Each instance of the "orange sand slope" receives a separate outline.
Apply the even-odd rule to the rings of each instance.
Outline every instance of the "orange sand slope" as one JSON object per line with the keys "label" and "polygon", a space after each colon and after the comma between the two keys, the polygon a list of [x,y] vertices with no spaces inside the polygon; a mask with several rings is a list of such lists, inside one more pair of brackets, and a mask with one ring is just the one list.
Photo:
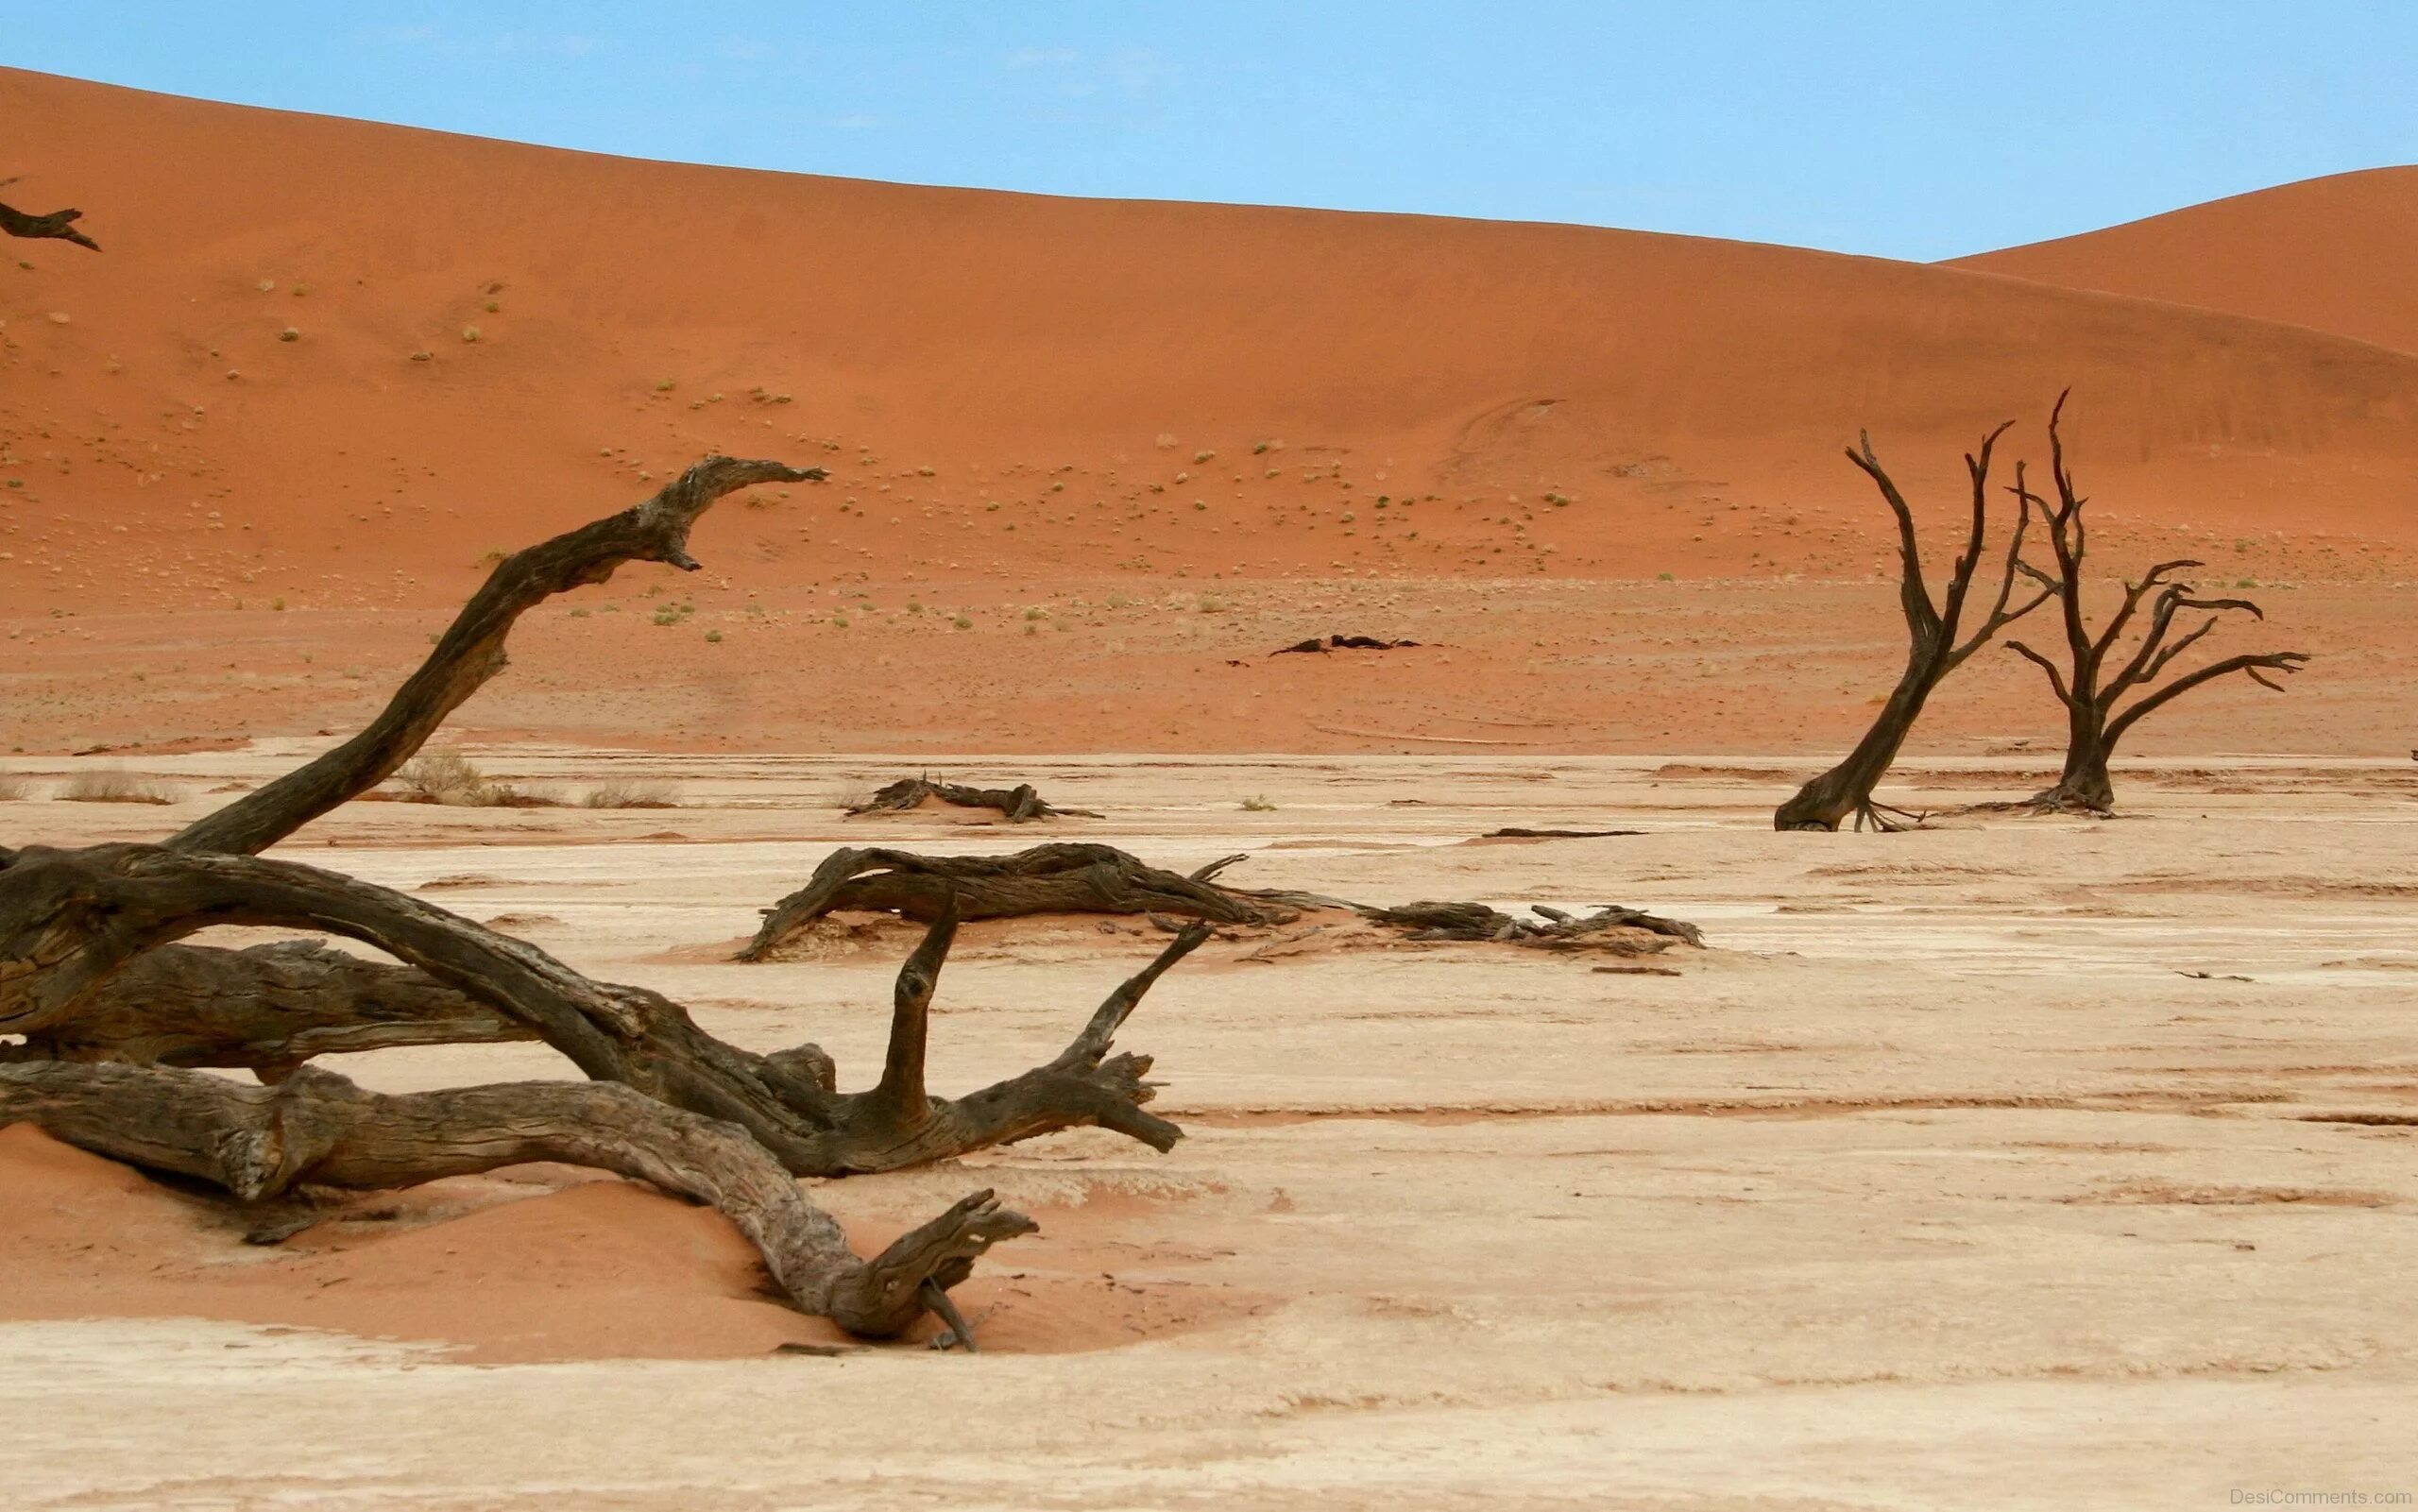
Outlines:
{"label": "orange sand slope", "polygon": [[[0,391],[12,488],[0,488],[0,599],[12,608],[340,607],[455,602],[475,561],[644,494],[670,468],[712,449],[824,462],[834,483],[764,506],[710,561],[741,589],[826,581],[1224,572],[1261,577],[1349,570],[1416,576],[1847,575],[1848,552],[1755,551],[1694,518],[1716,503],[1868,534],[1877,510],[1836,450],[1865,425],[1911,484],[1955,486],[1961,451],[1999,418],[2036,421],[2060,385],[2077,385],[2076,436],[2105,510],[2233,534],[2283,529],[2401,546],[2418,538],[2418,357],[2371,345],[2406,308],[2376,294],[2364,342],[2261,320],[1957,270],[1717,241],[1588,229],[1197,205],[1067,200],[659,164],[165,97],[19,72],[0,72],[0,106],[24,203],[79,205],[106,252],[12,243]],[[2330,254],[2387,278],[2392,260],[2363,243]]]}
{"label": "orange sand slope", "polygon": [[2412,248],[2418,248],[2418,166],[2402,166],[2322,178],[2227,198],[2085,234],[1955,260],[1946,266],[2020,277],[2048,284],[2174,302],[2351,337],[2406,353],[2418,353],[2418,280],[2411,277]]}

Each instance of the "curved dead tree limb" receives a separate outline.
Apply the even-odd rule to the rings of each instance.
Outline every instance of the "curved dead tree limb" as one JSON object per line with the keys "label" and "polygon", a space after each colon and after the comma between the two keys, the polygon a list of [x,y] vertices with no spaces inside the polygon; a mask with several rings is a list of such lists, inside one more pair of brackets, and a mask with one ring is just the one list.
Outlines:
{"label": "curved dead tree limb", "polygon": [[[921,1081],[923,1017],[936,976],[955,925],[939,925],[907,967],[895,1027],[914,1026],[911,1041],[894,1041],[881,1085],[865,1094],[838,1093],[831,1058],[813,1045],[760,1055],[707,1035],[679,1003],[647,989],[593,981],[538,949],[409,895],[280,859],[110,844],[71,851],[31,847],[10,853],[0,875],[0,1033],[91,1044],[93,1031],[77,1028],[89,1004],[143,954],[214,924],[288,927],[340,935],[376,947],[466,999],[525,1027],[594,1079],[619,1081],[671,1106],[741,1126],[795,1173],[832,1176],[894,1169],[1066,1128],[1098,1125],[1167,1149],[1181,1131],[1139,1109],[1150,1096],[1147,1057],[1093,1055],[1071,1069],[1060,1059],[958,1099],[901,1097],[899,1088]],[[1207,936],[1205,929],[1178,938],[1126,991],[1136,994]]]}
{"label": "curved dead tree limb", "polygon": [[505,667],[504,641],[518,617],[553,595],[604,581],[626,561],[654,561],[692,572],[700,566],[687,552],[688,535],[697,518],[724,495],[758,484],[823,480],[821,467],[797,468],[775,461],[712,456],[696,463],[643,502],[506,557],[466,604],[429,656],[364,731],[340,746],[192,824],[166,843],[182,850],[255,854],[384,779],[418,750],[453,709]]}
{"label": "curved dead tree limb", "polygon": [[[1164,913],[1231,925],[1273,922],[1281,910],[1208,881],[1151,867],[1119,849],[1100,844],[1058,842],[995,857],[931,857],[888,848],[843,848],[824,859],[804,886],[769,909],[758,934],[736,959],[752,961],[770,960],[826,914],[841,910],[889,912],[928,923],[949,909],[966,920],[1065,912],[1127,914]],[[1235,857],[1203,869],[1211,875]]]}
{"label": "curved dead tree limb", "polygon": [[1497,941],[1551,949],[1602,949],[1636,954],[1660,950],[1673,941],[1703,944],[1697,926],[1615,904],[1584,918],[1541,905],[1531,908],[1536,918],[1514,917],[1477,903],[1422,901],[1385,908],[1303,891],[1235,889],[1214,878],[1248,856],[1223,856],[1183,876],[1148,865],[1114,846],[1061,842],[1001,857],[926,857],[896,850],[842,849],[827,857],[806,886],[771,910],[757,938],[736,959],[745,960],[777,960],[824,916],[837,911],[887,912],[932,923],[935,935],[965,919],[1066,913],[1141,914],[1170,933],[1211,925],[1239,927],[1289,925],[1307,912],[1344,911],[1418,941]]}
{"label": "curved dead tree limb", "polygon": [[1967,535],[1941,595],[1935,600],[1928,586],[1913,510],[1875,454],[1867,433],[1846,454],[1873,483],[1892,513],[1898,530],[1900,605],[1909,637],[1905,669],[1866,733],[1845,760],[1804,785],[1775,811],[1775,829],[1835,831],[1843,822],[1887,831],[1903,828],[1918,817],[1877,804],[1872,796],[1938,684],[2000,631],[2049,600],[2053,589],[2044,585],[2016,603],[2018,578],[2046,582],[2021,556],[2029,511],[2019,513],[2006,543],[1995,597],[1980,622],[1967,633],[1963,629],[1967,599],[1987,546],[1987,479],[1995,443],[2014,422],[2008,420],[1991,432],[1966,460],[1971,488]]}
{"label": "curved dead tree limb", "polygon": [[897,780],[878,790],[869,800],[847,807],[849,816],[914,810],[929,800],[962,807],[996,809],[1012,824],[1058,817],[1100,818],[1100,814],[1088,810],[1057,807],[1041,799],[1032,784],[1021,784],[1013,789],[980,789],[923,776]]}
{"label": "curved dead tree limb", "polygon": [[28,213],[0,202],[0,231],[11,237],[29,239],[59,239],[96,251],[101,250],[98,244],[72,224],[81,218],[82,211],[76,209],[65,209],[45,213]]}
{"label": "curved dead tree limb", "polygon": [[[2037,510],[2058,569],[2054,579],[2040,574],[2058,599],[2066,646],[2065,665],[2018,640],[2007,647],[2040,668],[2069,720],[2069,743],[2059,782],[2027,801],[2036,810],[2103,814],[2113,811],[2113,790],[2109,763],[2118,743],[2137,722],[2188,691],[2239,672],[2273,690],[2284,690],[2274,676],[2295,673],[2309,658],[2300,652],[2246,653],[2214,661],[2158,685],[2179,656],[2219,627],[2224,614],[2239,612],[2263,621],[2262,608],[2246,598],[2201,598],[2191,584],[2177,577],[2205,565],[2190,558],[2159,562],[2131,584],[2103,627],[2091,630],[2082,602],[2086,552],[2086,496],[2079,495],[2064,450],[2060,422],[2069,390],[2058,397],[2049,421],[2053,503],[2031,489],[2020,463],[2011,490],[2027,515]],[[2206,616],[2180,636],[2174,634],[2178,615]],[[2112,666],[2129,631],[2135,633],[2130,651]]]}
{"label": "curved dead tree limb", "polygon": [[17,1046],[0,1045],[0,1060],[111,1061],[185,1067],[248,1068],[273,1080],[319,1055],[407,1046],[536,1040],[536,1030],[408,967],[362,959],[312,941],[294,941],[230,950],[187,944],[167,944],[135,957],[83,1001],[70,1019]]}
{"label": "curved dead tree limb", "polygon": [[1522,918],[1475,903],[1418,901],[1390,908],[1361,909],[1371,921],[1405,930],[1411,941],[1490,941],[1553,950],[1600,950],[1622,955],[1656,954],[1677,941],[1702,946],[1704,935],[1696,926],[1616,905],[1603,907],[1593,914],[1579,916],[1543,905],[1529,906],[1536,918]]}
{"label": "curved dead tree limb", "polygon": [[538,1160],[604,1169],[707,1203],[724,1214],[754,1244],[791,1302],[864,1337],[894,1336],[928,1310],[922,1288],[955,1286],[992,1245],[1037,1230],[1030,1218],[1000,1206],[989,1191],[973,1193],[867,1262],[852,1252],[838,1223],[809,1200],[790,1172],[742,1129],[672,1108],[628,1088],[606,1083],[523,1082],[388,1096],[368,1093],[336,1074],[307,1067],[276,1087],[247,1087],[206,1073],[157,1067],[52,1062],[0,1066],[0,1126],[27,1121],[63,1141],[100,1155],[213,1182],[246,1203],[271,1202],[303,1184],[383,1190]]}

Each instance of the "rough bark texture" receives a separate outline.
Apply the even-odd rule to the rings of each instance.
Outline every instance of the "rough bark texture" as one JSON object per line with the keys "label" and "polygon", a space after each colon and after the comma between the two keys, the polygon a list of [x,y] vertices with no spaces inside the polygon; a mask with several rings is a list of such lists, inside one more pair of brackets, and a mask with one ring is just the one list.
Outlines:
{"label": "rough bark texture", "polygon": [[2016,580],[2022,571],[2021,550],[2028,512],[2019,513],[2007,544],[1997,596],[1982,624],[1959,639],[1967,601],[1987,541],[1987,477],[1994,445],[2012,421],[1994,429],[1966,460],[1971,489],[1967,537],[1940,598],[1935,601],[1927,584],[1913,512],[1897,485],[1876,458],[1867,434],[1847,456],[1872,480],[1896,518],[1899,549],[1899,597],[1909,639],[1905,667],[1877,718],[1847,758],[1804,785],[1774,813],[1777,830],[1834,830],[1850,819],[1857,828],[1897,829],[1919,819],[1874,803],[1873,791],[1894,762],[1932,692],[1941,681],[2004,627],[2048,600],[2046,589],[2010,609]]}
{"label": "rough bark texture", "polygon": [[953,908],[960,918],[978,919],[1070,912],[1177,915],[1227,925],[1276,922],[1285,910],[1212,883],[1213,867],[1190,877],[1150,866],[1114,846],[1063,841],[994,857],[930,857],[887,848],[843,848],[819,864],[806,885],[769,909],[756,937],[737,959],[753,961],[772,959],[819,919],[834,911],[880,911],[928,922]]}
{"label": "rough bark texture", "polygon": [[911,811],[931,799],[955,807],[996,809],[1012,824],[1054,817],[1102,817],[1094,811],[1057,807],[1041,799],[1032,784],[1021,784],[1011,790],[976,788],[921,776],[897,780],[877,790],[868,801],[851,807],[845,811],[852,816],[879,812]]}
{"label": "rough bark texture", "polygon": [[273,1080],[318,1055],[403,1046],[535,1040],[535,1029],[411,968],[354,957],[313,941],[295,941],[232,950],[172,943],[135,957],[85,999],[73,1015],[18,1046],[0,1045],[0,1061],[111,1061],[176,1066],[249,1068]]}
{"label": "rough bark texture", "polygon": [[972,1194],[868,1262],[853,1254],[839,1225],[808,1199],[792,1175],[741,1128],[667,1107],[626,1087],[600,1083],[537,1082],[489,1085],[391,1096],[366,1092],[336,1074],[307,1067],[276,1087],[247,1087],[206,1073],[156,1067],[48,1062],[0,1066],[0,1126],[28,1121],[66,1143],[130,1164],[213,1182],[248,1205],[272,1202],[304,1184],[385,1190],[538,1160],[608,1170],[711,1205],[727,1216],[760,1251],[775,1280],[796,1306],[867,1337],[895,1335],[927,1310],[922,1286],[953,1287],[991,1244],[1036,1230],[1030,1218],[998,1206],[989,1191]]}
{"label": "rough bark texture", "polygon": [[[2055,576],[2026,569],[2058,601],[2067,649],[2064,668],[2022,641],[2009,641],[2009,648],[2040,667],[2068,718],[2068,745],[2060,780],[2029,800],[2039,810],[2103,814],[2113,811],[2114,794],[2109,763],[2120,740],[2140,720],[2186,692],[2238,672],[2273,690],[2284,690],[2269,674],[2290,675],[2309,659],[2299,651],[2239,654],[2199,667],[2158,687],[2157,681],[2179,655],[2217,628],[2223,613],[2239,611],[2263,621],[2261,607],[2246,598],[2200,598],[2193,586],[2173,576],[2205,565],[2190,558],[2160,562],[2126,587],[2117,610],[2097,632],[2089,627],[2082,603],[2087,539],[2084,497],[2078,495],[2063,450],[2061,424],[2067,395],[2059,396],[2049,423],[2054,503],[2030,489],[2019,463],[2012,490],[2028,516],[2036,509],[2058,567]],[[2178,637],[2172,635],[2177,615],[2205,613],[2200,624]],[[2129,653],[2112,664],[2146,603],[2149,609]]]}
{"label": "rough bark texture", "polygon": [[[215,923],[274,926],[337,934],[372,945],[464,997],[526,1027],[594,1079],[621,1081],[671,1105],[742,1126],[797,1173],[830,1176],[898,1168],[1073,1126],[1100,1125],[1166,1150],[1181,1131],[1140,1109],[1150,1096],[1148,1057],[1064,1057],[957,1100],[899,1108],[881,1093],[838,1094],[830,1059],[812,1045],[762,1056],[708,1036],[678,1003],[647,989],[592,981],[531,944],[492,931],[417,898],[305,866],[273,859],[119,844],[67,851],[36,846],[9,854],[0,875],[0,1030],[37,1040],[92,1041],[77,1026],[94,996],[140,955]],[[957,922],[945,909],[900,977],[900,994],[920,980],[925,1005]],[[1206,927],[1183,935],[1113,997],[1118,1024],[1160,974],[1206,938]]]}

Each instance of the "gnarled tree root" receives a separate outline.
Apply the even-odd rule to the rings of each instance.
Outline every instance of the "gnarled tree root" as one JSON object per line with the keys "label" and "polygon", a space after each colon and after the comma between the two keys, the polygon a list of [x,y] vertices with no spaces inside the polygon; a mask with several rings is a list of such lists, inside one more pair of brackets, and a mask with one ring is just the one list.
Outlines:
{"label": "gnarled tree root", "polygon": [[211,1181],[247,1204],[273,1202],[303,1184],[384,1190],[537,1160],[605,1169],[711,1205],[729,1218],[760,1252],[772,1275],[796,1307],[867,1337],[894,1336],[927,1311],[926,1282],[945,1291],[966,1278],[976,1260],[995,1243],[1037,1230],[1030,1217],[999,1206],[989,1191],[974,1193],[865,1262],[851,1251],[840,1225],[808,1199],[790,1172],[741,1128],[671,1108],[626,1087],[606,1083],[523,1082],[392,1096],[368,1093],[332,1072],[305,1067],[276,1087],[248,1087],[206,1073],[160,1067],[48,1062],[0,1066],[0,1126],[27,1121],[64,1142],[116,1160]]}
{"label": "gnarled tree root", "polygon": [[849,816],[914,810],[929,799],[955,807],[996,809],[1012,824],[1054,817],[1102,818],[1096,811],[1057,807],[1041,799],[1032,784],[1021,784],[1013,789],[982,789],[921,776],[900,779],[878,790],[869,800],[847,807]]}

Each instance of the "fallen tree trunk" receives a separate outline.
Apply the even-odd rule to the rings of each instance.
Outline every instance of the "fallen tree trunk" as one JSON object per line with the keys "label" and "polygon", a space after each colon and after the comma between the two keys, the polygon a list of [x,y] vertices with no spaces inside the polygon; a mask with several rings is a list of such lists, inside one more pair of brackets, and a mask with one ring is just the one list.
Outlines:
{"label": "fallen tree trunk", "polygon": [[294,941],[233,950],[171,943],[134,958],[81,1004],[75,1014],[17,1046],[0,1045],[0,1061],[110,1061],[175,1066],[245,1068],[274,1080],[318,1055],[419,1045],[536,1040],[534,1028],[436,982],[417,970],[345,954],[314,941]]}
{"label": "fallen tree trunk", "polygon": [[55,1062],[0,1065],[0,1126],[26,1121],[68,1144],[137,1165],[210,1181],[247,1204],[271,1203],[307,1185],[388,1190],[527,1162],[552,1161],[605,1170],[705,1202],[725,1215],[757,1248],[792,1303],[864,1337],[894,1336],[928,1310],[923,1286],[955,1286],[993,1244],[1037,1230],[1029,1217],[999,1206],[988,1190],[972,1194],[867,1262],[853,1254],[838,1223],[808,1199],[792,1176],[741,1128],[670,1108],[629,1088],[603,1083],[524,1082],[383,1096],[318,1068],[305,1068],[276,1087],[247,1087],[200,1071]]}
{"label": "fallen tree trunk", "polygon": [[[92,1044],[93,1030],[79,1028],[87,1002],[142,954],[213,925],[266,926],[338,934],[376,947],[445,987],[531,1029],[594,1079],[622,1082],[674,1107],[741,1125],[798,1174],[830,1176],[900,1168],[1066,1128],[1097,1124],[1166,1150],[1182,1136],[1177,1127],[1147,1113],[1149,1057],[1106,1055],[1107,1040],[963,1097],[891,1101],[879,1093],[839,1094],[831,1059],[813,1045],[762,1056],[707,1035],[677,1002],[647,989],[593,981],[536,948],[408,895],[288,861],[122,844],[64,851],[34,846],[0,857],[0,1033]],[[945,909],[899,976],[893,1059],[908,1042],[920,1077],[923,1017],[957,925]],[[1089,1046],[1104,1013],[1119,1025],[1157,977],[1208,936],[1205,926],[1180,937],[1105,1002],[1076,1046]]]}
{"label": "fallen tree trunk", "polygon": [[1245,857],[1226,856],[1185,875],[1149,866],[1129,854],[1103,844],[1049,843],[1001,857],[929,857],[888,849],[841,849],[827,857],[806,886],[770,909],[757,936],[735,959],[753,962],[779,959],[821,919],[834,912],[883,912],[928,921],[953,908],[967,919],[1073,913],[1142,914],[1174,933],[1179,919],[1232,926],[1279,926],[1321,909],[1345,910],[1420,941],[1497,941],[1546,948],[1651,953],[1675,941],[1702,945],[1697,926],[1617,905],[1582,918],[1544,906],[1531,906],[1540,918],[1520,919],[1477,903],[1422,901],[1384,908],[1301,891],[1235,889],[1215,881],[1218,875]]}
{"label": "fallen tree trunk", "polygon": [[1677,942],[1702,946],[1704,937],[1695,926],[1620,906],[1605,906],[1596,912],[1583,917],[1543,905],[1529,906],[1537,920],[1505,914],[1484,904],[1422,901],[1392,908],[1361,909],[1371,921],[1405,930],[1412,941],[1491,941],[1548,949],[1602,949],[1627,955],[1655,953]]}
{"label": "fallen tree trunk", "polygon": [[0,231],[9,236],[26,239],[60,239],[95,251],[101,250],[98,244],[72,225],[83,214],[80,210],[71,208],[43,213],[23,212],[0,203]]}
{"label": "fallen tree trunk", "polygon": [[843,848],[824,859],[805,886],[769,909],[757,935],[736,959],[754,962],[773,959],[819,919],[834,911],[891,912],[928,923],[952,908],[962,920],[1055,913],[1171,914],[1226,926],[1277,922],[1283,911],[1210,881],[1222,861],[1188,876],[1148,865],[1114,846],[1055,841],[1005,857],[928,857],[888,848]]}
{"label": "fallen tree trunk", "polygon": [[1012,824],[1056,817],[1102,818],[1095,811],[1057,807],[1041,799],[1032,784],[1021,784],[1011,790],[976,788],[920,776],[897,780],[877,790],[868,801],[849,807],[846,811],[851,817],[878,812],[911,812],[930,799],[955,807],[996,809]]}

